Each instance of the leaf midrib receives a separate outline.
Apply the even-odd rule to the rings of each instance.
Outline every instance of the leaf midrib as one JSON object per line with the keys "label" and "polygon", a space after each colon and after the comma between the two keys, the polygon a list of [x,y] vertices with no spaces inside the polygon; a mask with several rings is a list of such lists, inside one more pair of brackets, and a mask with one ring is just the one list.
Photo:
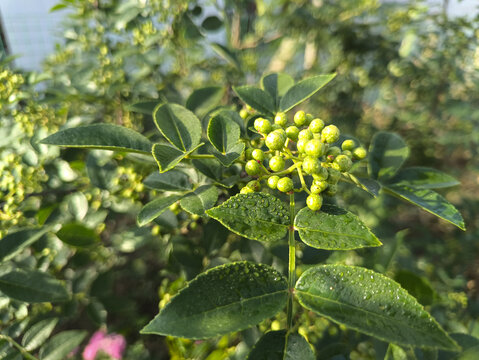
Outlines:
{"label": "leaf midrib", "polygon": [[[45,291],[43,291],[43,285],[42,288],[34,288],[36,293],[44,294],[48,296],[49,295],[54,295],[54,298],[46,301],[53,301],[68,298],[68,293],[61,294],[61,297],[57,296],[60,294],[58,292],[54,293]],[[33,289],[28,287],[27,287],[22,284],[9,282],[4,280],[2,275],[2,277],[0,277],[0,283],[11,286],[19,288],[22,290],[27,290],[31,291]],[[63,290],[65,290],[62,286],[57,286]],[[66,294],[67,296],[63,296]],[[9,273],[5,274],[6,275]],[[53,284],[48,284],[51,285]]]}

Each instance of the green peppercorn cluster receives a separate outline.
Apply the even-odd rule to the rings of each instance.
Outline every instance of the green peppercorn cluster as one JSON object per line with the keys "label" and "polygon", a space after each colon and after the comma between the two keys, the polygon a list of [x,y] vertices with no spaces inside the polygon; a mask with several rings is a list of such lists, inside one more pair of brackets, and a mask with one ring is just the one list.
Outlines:
{"label": "green peppercorn cluster", "polygon": [[[252,147],[246,150],[246,163],[244,168],[247,174],[257,179],[249,182],[240,192],[245,193],[259,191],[263,182],[270,188],[286,193],[294,191],[305,191],[309,194],[306,201],[308,207],[314,211],[320,210],[323,202],[322,195],[333,196],[337,193],[337,184],[341,177],[341,173],[346,173],[352,168],[353,162],[364,159],[368,152],[362,147],[358,146],[354,140],[348,139],[339,144],[340,130],[336,125],[326,125],[322,120],[302,111],[294,113],[292,124],[285,113],[277,113],[273,120],[261,117],[254,120],[254,128],[262,137],[251,142]],[[300,188],[294,188],[294,178],[299,178]]]}

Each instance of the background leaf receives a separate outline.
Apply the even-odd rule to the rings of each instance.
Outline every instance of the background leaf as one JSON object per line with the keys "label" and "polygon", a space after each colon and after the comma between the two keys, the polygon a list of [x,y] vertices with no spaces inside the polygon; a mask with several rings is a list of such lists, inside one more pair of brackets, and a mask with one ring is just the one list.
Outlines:
{"label": "background leaf", "polygon": [[172,195],[166,197],[162,196],[146,204],[140,211],[137,217],[137,222],[139,226],[143,226],[150,222],[160,215],[164,211],[168,209],[168,207],[183,197],[183,195]]}
{"label": "background leaf", "polygon": [[311,347],[304,337],[296,333],[287,333],[285,329],[278,331],[270,331],[262,336],[249,354],[247,360],[315,360],[316,358]]}
{"label": "background leaf", "polygon": [[162,191],[188,191],[192,189],[192,185],[191,180],[189,176],[183,172],[175,169],[172,169],[165,173],[161,173],[155,172],[149,175],[144,179],[143,184],[149,188]]}
{"label": "background leaf", "polygon": [[191,214],[203,216],[206,213],[204,212],[214,206],[218,198],[218,191],[215,186],[207,185],[203,185],[194,190],[194,191],[187,194],[180,200],[180,206],[186,211]]}
{"label": "background leaf", "polygon": [[147,154],[151,153],[152,143],[146,137],[135,131],[124,127],[111,124],[95,124],[62,130],[40,141],[42,144],[63,146],[67,147],[90,148],[120,151],[135,152]]}
{"label": "background leaf", "polygon": [[275,106],[275,110],[279,109],[280,100],[284,95],[294,84],[294,79],[290,75],[282,73],[275,73],[264,76],[261,80],[262,88],[270,94],[274,100]]}
{"label": "background leaf", "polygon": [[450,187],[461,184],[455,178],[445,173],[435,169],[423,167],[410,167],[400,170],[388,183],[414,187],[416,189],[429,189]]}
{"label": "background leaf", "polygon": [[57,237],[63,242],[69,245],[77,247],[88,247],[98,243],[100,239],[96,232],[93,230],[80,223],[67,223],[62,226],[60,230],[56,233]]}
{"label": "background leaf", "polygon": [[383,132],[379,132],[374,135],[369,151],[369,155],[368,170],[371,177],[375,179],[386,180],[394,176],[399,169],[409,156],[409,149],[407,145],[401,137],[395,133]]}
{"label": "background leaf", "polygon": [[197,114],[197,116],[201,118],[205,116],[207,113],[218,105],[222,99],[225,93],[225,88],[218,86],[211,86],[207,87],[204,87],[196,90],[191,93],[186,102],[186,108]]}
{"label": "background leaf", "polygon": [[41,348],[40,355],[40,360],[64,360],[75,348],[79,346],[86,336],[87,335],[86,331],[70,330],[68,331],[64,331],[58,334],[53,337]]}
{"label": "background leaf", "polygon": [[273,316],[285,306],[287,295],[287,282],[277,271],[266,265],[243,262],[237,262],[213,268],[201,274],[193,280],[173,298],[147,326],[140,333],[165,335],[193,339],[204,339],[245,329],[255,325],[265,319]]}
{"label": "background leaf", "polygon": [[12,232],[7,235],[0,240],[0,262],[9,260],[19,253],[25,248],[29,246],[41,238],[46,232],[51,229],[48,227],[41,228],[27,228]]}
{"label": "background leaf", "polygon": [[281,239],[284,237],[288,229],[290,221],[289,216],[289,210],[283,202],[271,195],[263,193],[252,193],[250,194],[239,194],[228,199],[227,201],[216,207],[207,211],[208,215],[217,220],[233,232],[250,239],[264,241],[273,241]]}
{"label": "background leaf", "polygon": [[211,143],[217,150],[223,154],[228,153],[238,143],[240,136],[240,126],[225,113],[219,113],[210,119],[207,130],[207,134],[208,138]]}
{"label": "background leaf", "polygon": [[419,347],[430,347],[456,351],[459,350],[458,346],[442,329],[439,325],[423,308],[418,302],[395,282],[385,276],[364,268],[341,265],[324,265],[310,268],[301,275],[296,284],[296,295],[303,306],[338,323],[388,342]]}
{"label": "background leaf", "polygon": [[274,101],[270,94],[258,88],[251,86],[242,86],[240,87],[233,87],[233,89],[240,99],[246,104],[250,106],[254,109],[263,114],[270,115],[274,115],[275,111]]}
{"label": "background leaf", "polygon": [[22,339],[22,345],[27,351],[31,351],[36,349],[42,345],[49,337],[58,322],[58,318],[52,318],[48,319],[45,319],[38,322],[29,328],[25,333]]}
{"label": "background leaf", "polygon": [[311,247],[328,250],[348,250],[365,247],[373,247],[383,245],[376,237],[364,224],[357,216],[345,210],[335,206],[324,204],[320,211],[315,212],[306,207],[300,210],[295,218],[295,228],[298,230],[301,240]]}

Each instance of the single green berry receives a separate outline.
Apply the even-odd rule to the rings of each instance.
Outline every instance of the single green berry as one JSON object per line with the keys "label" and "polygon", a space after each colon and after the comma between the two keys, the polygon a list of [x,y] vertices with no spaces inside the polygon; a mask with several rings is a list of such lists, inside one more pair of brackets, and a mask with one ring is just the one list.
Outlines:
{"label": "single green berry", "polygon": [[312,114],[308,113],[306,115],[306,121],[305,125],[310,125],[310,124],[314,118]]}
{"label": "single green berry", "polygon": [[265,157],[264,152],[260,149],[254,149],[251,154],[251,157],[255,160],[259,161],[263,161]]}
{"label": "single green berry", "polygon": [[246,119],[249,115],[248,111],[245,109],[241,109],[239,113],[239,114],[242,119]]}
{"label": "single green berry", "polygon": [[349,150],[344,150],[343,152],[342,150],[342,155],[344,155],[350,158],[352,158],[353,155],[351,151]]}
{"label": "single green berry", "polygon": [[326,153],[326,159],[329,163],[330,162],[334,161],[335,157],[341,154],[341,150],[339,147],[333,146],[334,147],[330,147]]}
{"label": "single green berry", "polygon": [[329,125],[325,127],[324,127],[321,133],[322,138],[323,142],[330,143],[328,144],[336,142],[339,138],[340,134],[340,130],[334,125]]}
{"label": "single green berry", "polygon": [[304,111],[299,111],[295,113],[294,118],[294,123],[298,126],[303,126],[306,122],[307,120],[306,115]]}
{"label": "single green berry", "polygon": [[269,167],[270,167],[272,171],[277,172],[281,171],[284,169],[285,165],[285,161],[283,158],[283,157],[276,155],[278,156],[273,156],[269,161]]}
{"label": "single green berry", "polygon": [[328,168],[328,175],[327,182],[330,184],[337,184],[341,176],[341,174],[339,170],[332,168]]}
{"label": "single green berry", "polygon": [[250,160],[246,163],[245,168],[245,170],[248,175],[253,176],[260,174],[261,168],[257,161],[255,160]]}
{"label": "single green berry", "polygon": [[277,189],[277,185],[280,178],[276,175],[275,175],[268,177],[267,183],[268,187],[272,189]]}
{"label": "single green berry", "polygon": [[304,171],[308,174],[314,174],[320,171],[321,167],[321,164],[319,160],[315,157],[310,156],[306,156],[303,160],[302,167]]}
{"label": "single green berry", "polygon": [[299,153],[304,153],[305,151],[305,147],[308,141],[309,140],[304,140],[300,139],[302,140],[298,140],[296,146]]}
{"label": "single green berry", "polygon": [[247,186],[246,186],[244,187],[240,190],[241,195],[242,194],[245,194],[252,193],[255,191]]}
{"label": "single green berry", "polygon": [[314,180],[325,180],[328,178],[329,174],[328,169],[324,167],[323,168],[322,164],[320,168],[316,173],[312,174]]}
{"label": "single green berry", "polygon": [[259,181],[257,180],[253,180],[249,182],[248,182],[246,186],[256,192],[260,190],[261,190],[261,185]]}
{"label": "single green berry", "polygon": [[326,195],[330,196],[334,196],[337,192],[337,185],[335,184],[329,184],[329,185],[326,191],[325,192]]}
{"label": "single green berry", "polygon": [[299,140],[309,140],[313,139],[313,133],[308,129],[304,129],[299,132],[298,137]]}
{"label": "single green berry", "polygon": [[288,119],[285,113],[281,112],[278,112],[275,117],[274,122],[282,127],[285,127],[288,122]]}
{"label": "single green berry", "polygon": [[254,122],[254,127],[259,133],[263,134],[267,134],[271,132],[272,130],[272,126],[270,121],[266,119],[262,118],[256,118]]}
{"label": "single green berry", "polygon": [[252,159],[252,154],[254,150],[253,148],[247,148],[245,151],[245,156],[246,160],[248,160]]}
{"label": "single green berry", "polygon": [[279,131],[276,130],[268,134],[265,141],[266,146],[271,150],[281,150],[283,147],[286,139],[285,138]]}
{"label": "single green berry", "polygon": [[298,141],[299,130],[298,127],[294,126],[288,126],[290,127],[286,128],[286,133],[287,137],[293,141]]}
{"label": "single green berry", "polygon": [[346,172],[350,170],[352,166],[352,162],[350,158],[348,156],[344,155],[338,155],[333,162],[339,165],[339,171],[344,172]]}
{"label": "single green berry", "polygon": [[311,188],[312,193],[313,191],[313,185],[317,190],[315,191],[319,190],[319,192],[323,192],[324,191],[328,188],[329,184],[324,180],[314,180],[312,185]]}
{"label": "single green berry", "polygon": [[264,144],[264,140],[261,138],[254,138],[256,139],[252,139],[250,143],[251,143],[251,145],[255,148],[261,148]]}
{"label": "single green berry", "polygon": [[320,140],[316,139],[312,139],[307,142],[305,146],[305,153],[310,156],[317,157],[317,158],[323,155],[324,154],[325,146]]}
{"label": "single green berry", "polygon": [[341,145],[341,149],[344,150],[350,150],[350,151],[354,149],[355,148],[355,144],[354,140],[350,139],[348,139],[344,141],[343,142]]}
{"label": "single green berry", "polygon": [[277,183],[277,188],[279,191],[287,193],[288,192],[292,190],[293,190],[293,182],[291,178],[287,177],[282,177],[284,178],[280,178]]}
{"label": "single green berry", "polygon": [[352,153],[354,158],[360,160],[365,159],[367,155],[367,151],[363,147],[359,147],[355,149],[354,149]]}
{"label": "single green berry", "polygon": [[278,124],[274,123],[272,125],[271,131],[273,131],[283,129],[283,127]]}
{"label": "single green berry", "polygon": [[309,130],[314,133],[320,133],[321,131],[324,127],[324,123],[321,119],[317,118],[315,119],[313,119],[309,125]]}
{"label": "single green berry", "polygon": [[321,209],[322,203],[322,198],[320,195],[316,194],[312,194],[308,196],[306,200],[306,203],[309,209],[313,211],[317,211]]}

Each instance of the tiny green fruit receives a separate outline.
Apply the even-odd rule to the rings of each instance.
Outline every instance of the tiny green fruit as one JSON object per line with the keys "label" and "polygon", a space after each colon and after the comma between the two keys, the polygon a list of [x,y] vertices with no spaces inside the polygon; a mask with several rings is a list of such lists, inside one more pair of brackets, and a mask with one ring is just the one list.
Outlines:
{"label": "tiny green fruit", "polygon": [[339,128],[334,125],[329,125],[325,127],[324,127],[321,133],[322,142],[323,141],[330,144],[335,142],[339,139],[340,133],[340,132]]}
{"label": "tiny green fruit", "polygon": [[316,194],[312,194],[308,196],[306,200],[306,203],[309,209],[313,211],[317,211],[321,209],[322,203],[322,198],[320,195]]}
{"label": "tiny green fruit", "polygon": [[277,183],[277,188],[279,191],[287,193],[288,192],[294,189],[292,188],[294,187],[292,179],[288,177],[282,177],[284,178],[280,178]]}
{"label": "tiny green fruit", "polygon": [[296,146],[299,153],[304,153],[305,151],[305,147],[308,141],[309,140],[305,140],[301,139],[302,140],[298,140]]}
{"label": "tiny green fruit", "polygon": [[284,158],[278,155],[274,156],[269,160],[269,166],[274,172],[278,172],[283,170],[285,166],[285,162]]}
{"label": "tiny green fruit", "polygon": [[280,150],[283,148],[286,136],[282,136],[284,135],[278,131],[280,130],[276,130],[270,133],[269,133],[266,139],[265,143],[267,147],[271,150]]}
{"label": "tiny green fruit", "polygon": [[332,168],[328,168],[328,175],[327,182],[330,184],[337,184],[341,176],[341,174],[339,170]]}
{"label": "tiny green fruit", "polygon": [[329,184],[324,180],[315,180],[311,186],[310,190],[311,190],[312,193],[320,193],[324,191],[328,188]]}
{"label": "tiny green fruit", "polygon": [[357,147],[359,148],[354,149],[352,153],[354,158],[360,160],[366,158],[367,154],[367,153],[366,149],[362,147]]}
{"label": "tiny green fruit", "polygon": [[305,153],[310,156],[317,157],[321,157],[324,153],[325,145],[320,140],[316,139],[312,139],[307,142],[305,146]]}
{"label": "tiny green fruit", "polygon": [[348,156],[344,155],[338,155],[333,162],[339,165],[339,171],[344,172],[348,171],[350,170],[352,166],[352,162],[350,158]]}
{"label": "tiny green fruit", "polygon": [[313,139],[313,133],[308,129],[304,129],[299,132],[298,137],[299,140],[309,140]]}
{"label": "tiny green fruit", "polygon": [[261,185],[259,181],[257,180],[253,180],[249,182],[248,182],[246,186],[256,192],[260,190],[261,190]]}
{"label": "tiny green fruit", "polygon": [[246,119],[249,115],[248,111],[245,109],[241,109],[239,113],[239,114],[242,119]]}
{"label": "tiny green fruit", "polygon": [[287,137],[293,141],[298,141],[298,136],[300,131],[297,126],[292,125],[294,126],[288,126],[290,127],[286,128],[286,133]]}
{"label": "tiny green fruit", "polygon": [[250,160],[246,163],[245,168],[245,170],[248,175],[253,176],[260,174],[261,168],[257,161],[255,160]]}
{"label": "tiny green fruit", "polygon": [[272,189],[277,189],[277,185],[280,178],[276,175],[275,175],[268,177],[267,183],[268,187]]}
{"label": "tiny green fruit", "polygon": [[288,122],[288,120],[286,114],[282,112],[278,112],[280,113],[277,113],[274,120],[275,124],[277,124],[281,126],[281,127],[285,127]]}
{"label": "tiny green fruit", "polygon": [[254,122],[254,127],[259,133],[263,134],[267,134],[271,132],[272,128],[271,122],[269,120],[262,118],[256,118]]}
{"label": "tiny green fruit", "polygon": [[251,154],[251,157],[255,160],[259,161],[263,161],[265,157],[264,152],[260,149],[254,149]]}
{"label": "tiny green fruit", "polygon": [[293,119],[294,123],[298,126],[301,126],[305,124],[307,120],[305,112],[301,110],[301,111],[296,112]]}
{"label": "tiny green fruit", "polygon": [[242,194],[254,193],[255,191],[247,186],[243,187],[240,191],[241,195]]}
{"label": "tiny green fruit", "polygon": [[355,148],[355,144],[354,140],[350,139],[348,139],[344,141],[343,142],[341,145],[341,149],[344,150],[348,150],[350,151],[354,149]]}
{"label": "tiny green fruit", "polygon": [[313,119],[309,125],[309,130],[313,133],[320,133],[321,131],[324,127],[324,123],[321,119],[317,118],[315,119]]}
{"label": "tiny green fruit", "polygon": [[329,185],[327,189],[324,193],[329,196],[334,196],[337,192],[337,185],[335,184],[329,184]]}
{"label": "tiny green fruit", "polygon": [[319,160],[315,157],[310,156],[306,156],[303,161],[302,166],[303,170],[308,174],[314,174],[319,172],[321,168],[321,164]]}

